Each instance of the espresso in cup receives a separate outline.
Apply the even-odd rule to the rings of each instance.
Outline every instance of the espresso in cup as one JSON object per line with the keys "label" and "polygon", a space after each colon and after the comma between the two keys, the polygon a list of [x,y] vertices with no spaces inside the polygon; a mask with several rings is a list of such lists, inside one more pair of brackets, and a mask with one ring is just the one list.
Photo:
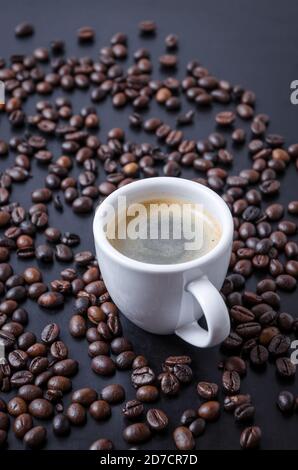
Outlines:
{"label": "espresso in cup", "polygon": [[150,199],[131,204],[123,210],[118,212],[107,227],[107,237],[112,246],[118,251],[127,257],[144,263],[168,265],[187,262],[201,257],[211,251],[219,242],[221,235],[221,228],[219,222],[199,204],[195,204],[187,200],[167,198]]}

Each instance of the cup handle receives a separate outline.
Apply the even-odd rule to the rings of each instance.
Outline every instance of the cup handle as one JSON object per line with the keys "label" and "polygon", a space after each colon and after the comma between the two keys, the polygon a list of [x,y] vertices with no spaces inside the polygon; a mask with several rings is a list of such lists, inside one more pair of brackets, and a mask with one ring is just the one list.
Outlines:
{"label": "cup handle", "polygon": [[230,320],[227,308],[220,294],[205,275],[201,278],[191,282],[186,286],[186,290],[192,294],[201,307],[206,319],[208,330],[203,329],[196,321],[179,327],[175,332],[180,338],[193,345],[199,347],[211,347],[220,343],[229,335],[230,329]]}

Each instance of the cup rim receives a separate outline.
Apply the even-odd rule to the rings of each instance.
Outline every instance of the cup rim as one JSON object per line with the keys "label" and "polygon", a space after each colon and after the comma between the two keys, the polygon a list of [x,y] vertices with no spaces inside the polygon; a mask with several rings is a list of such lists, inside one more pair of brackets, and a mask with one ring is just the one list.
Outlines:
{"label": "cup rim", "polygon": [[[116,190],[104,199],[104,200],[96,209],[93,221],[93,232],[95,245],[118,264],[137,271],[155,273],[166,273],[179,272],[199,267],[207,263],[218,256],[222,252],[229,249],[233,235],[233,221],[231,213],[225,201],[214,191],[200,183],[182,178],[168,177],[154,177],[135,181]],[[159,264],[147,263],[129,258],[114,248],[107,238],[104,231],[100,218],[101,211],[103,211],[106,204],[110,204],[114,201],[116,197],[125,195],[133,189],[139,187],[143,189],[157,184],[162,182],[162,190],[165,191],[167,187],[173,186],[177,188],[177,185],[187,187],[196,191],[204,192],[209,198],[213,199],[215,205],[220,208],[216,211],[215,218],[220,210],[225,215],[220,218],[222,233],[219,241],[213,249],[201,257],[185,262],[173,264]]]}

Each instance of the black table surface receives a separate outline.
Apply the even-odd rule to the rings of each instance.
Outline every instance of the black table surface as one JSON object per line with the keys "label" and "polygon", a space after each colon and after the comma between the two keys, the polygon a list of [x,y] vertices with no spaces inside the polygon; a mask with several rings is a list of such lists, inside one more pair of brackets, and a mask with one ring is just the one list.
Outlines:
{"label": "black table surface", "polygon": [[[35,0],[12,0],[1,3],[0,56],[7,57],[16,53],[29,53],[37,46],[48,46],[51,39],[65,39],[67,55],[82,56],[89,55],[96,60],[100,48],[108,43],[113,33],[122,31],[128,34],[130,52],[140,47],[149,47],[155,64],[154,77],[166,77],[157,66],[158,57],[164,50],[164,38],[169,33],[176,33],[180,36],[178,77],[183,77],[187,60],[196,58],[215,75],[255,91],[258,97],[257,110],[271,115],[270,131],[284,135],[288,144],[297,141],[297,128],[298,108],[290,103],[290,82],[298,77],[297,41],[298,37],[297,23],[298,5],[296,1],[263,0],[258,2],[239,0],[162,0],[132,0],[125,2],[118,0],[47,0],[42,2]],[[196,392],[197,380],[211,380],[220,383],[221,374],[216,365],[223,355],[218,347],[210,349],[196,349],[174,336],[154,336],[141,330],[122,317],[125,335],[131,338],[137,353],[146,355],[154,369],[159,371],[163,360],[170,354],[188,354],[193,358],[194,382],[181,391],[178,399],[163,399],[157,404],[170,415],[170,432],[158,437],[141,446],[145,449],[175,449],[171,434],[183,410],[189,407],[197,408],[200,402]],[[261,426],[263,434],[261,448],[266,449],[297,449],[297,416],[284,418],[276,407],[276,396],[281,389],[289,389],[298,395],[297,381],[286,385],[276,379],[274,365],[269,365],[265,372],[258,373],[250,369],[242,382],[242,392],[251,393],[256,407],[255,423]],[[75,340],[69,336],[68,323],[73,310],[70,301],[60,313],[52,315],[39,309],[36,304],[27,302],[26,306],[30,314],[30,326],[38,335],[44,325],[52,321],[58,322],[62,330],[62,337],[70,346],[70,356],[80,360],[80,371],[73,381],[74,389],[88,385],[100,390],[105,384],[119,382],[125,386],[128,399],[134,397],[134,391],[130,383],[130,373],[117,371],[115,377],[107,379],[96,376],[90,369],[86,340]],[[72,429],[70,438],[58,438],[53,436],[48,423],[49,437],[46,449],[88,449],[92,442],[102,437],[113,439],[116,449],[128,449],[122,438],[123,421],[120,405],[113,407],[112,419],[99,425],[91,417],[83,428]],[[197,440],[197,449],[239,449],[240,428],[234,422],[233,417],[224,412],[218,422],[208,425],[205,434]],[[74,215],[68,208],[61,215],[49,204],[50,224],[64,230],[69,230],[81,234],[82,244],[75,250],[94,249],[92,233],[92,216],[82,218]],[[97,107],[101,121],[100,137],[104,141],[109,128],[123,126],[130,140],[138,142],[154,142],[154,137],[132,131],[128,124],[129,107],[119,111],[113,109],[109,99]],[[34,177],[24,184],[14,184],[11,200],[20,200],[27,209],[31,204],[31,190],[42,185],[46,170],[33,163]],[[222,107],[216,105],[212,111],[196,113],[194,125],[185,128],[186,138],[205,138],[214,128],[214,113]],[[293,164],[282,179],[280,200],[285,203],[297,198],[297,173]],[[85,25],[94,26],[97,38],[93,45],[79,46],[76,39],[76,29]],[[155,38],[140,38],[136,24],[142,19],[154,19],[159,28]],[[36,26],[34,37],[20,41],[14,37],[14,25],[27,20]],[[282,310],[297,316],[297,293],[282,295]],[[157,115],[173,126],[176,118],[152,103],[145,116]],[[236,156],[232,173],[236,174],[239,170],[251,166],[247,152],[239,151]],[[79,91],[73,95],[75,111],[90,103],[89,92]],[[58,277],[63,265],[56,262],[54,266],[45,270],[44,277],[47,282]],[[0,137],[8,140],[10,133],[6,119],[1,116]],[[27,266],[34,263],[18,261],[13,256],[12,261],[16,272],[21,272]],[[9,449],[22,449],[23,445],[9,432]],[[4,169],[15,158],[11,155],[0,161],[0,171]],[[37,96],[26,103],[26,110],[32,111]],[[53,148],[57,157],[61,151],[57,143]],[[255,278],[248,282],[248,288],[254,288]],[[183,110],[190,109],[190,104],[184,102]],[[195,177],[192,173],[184,172],[185,177]],[[98,182],[105,177],[102,169]],[[63,94],[60,89],[54,96]]]}

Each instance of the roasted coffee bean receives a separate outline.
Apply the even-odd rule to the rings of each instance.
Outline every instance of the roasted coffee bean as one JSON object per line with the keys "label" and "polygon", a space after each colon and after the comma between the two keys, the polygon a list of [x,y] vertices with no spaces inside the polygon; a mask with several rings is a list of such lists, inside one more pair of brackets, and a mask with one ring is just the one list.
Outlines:
{"label": "roasted coffee bean", "polygon": [[262,432],[261,434],[261,429],[257,426],[253,426],[251,427],[245,428],[242,432],[240,438],[240,444],[243,449],[252,449],[258,447],[260,443]]}
{"label": "roasted coffee bean", "polygon": [[163,373],[161,379],[160,384],[161,390],[165,395],[172,396],[177,395],[180,389],[180,385],[179,381],[174,374],[170,373]]}
{"label": "roasted coffee bean", "polygon": [[19,415],[27,412],[27,405],[25,401],[20,397],[13,397],[7,404],[7,410],[10,415],[15,417],[19,416]]}
{"label": "roasted coffee bean", "polygon": [[243,323],[237,326],[235,332],[241,337],[246,339],[249,338],[257,337],[261,331],[261,327],[258,323],[254,322],[251,322],[247,323]]}
{"label": "roasted coffee bean", "polygon": [[92,417],[97,421],[102,421],[108,419],[111,415],[111,410],[110,406],[106,401],[102,400],[95,400],[91,405],[89,409],[89,412]]}
{"label": "roasted coffee bean", "polygon": [[91,27],[85,26],[87,27],[81,27],[77,32],[77,36],[79,41],[82,42],[91,42],[94,40],[95,34],[95,33],[92,27]]}
{"label": "roasted coffee bean", "polygon": [[51,345],[50,351],[53,358],[60,360],[66,359],[68,356],[68,349],[64,342],[60,341],[55,341],[55,342],[51,344]]}
{"label": "roasted coffee bean", "polygon": [[174,430],[173,437],[175,444],[176,448],[181,451],[192,450],[195,448],[195,442],[193,436],[191,432],[188,428],[183,426],[179,426]]}
{"label": "roasted coffee bean", "polygon": [[43,294],[38,298],[38,304],[42,307],[48,309],[55,309],[61,307],[64,303],[64,298],[62,294],[57,292],[47,292]]}
{"label": "roasted coffee bean", "polygon": [[277,400],[277,405],[281,412],[285,413],[289,413],[293,410],[295,401],[294,397],[292,393],[288,391],[283,391],[279,393]]}
{"label": "roasted coffee bean", "polygon": [[232,395],[225,397],[224,402],[224,409],[229,412],[232,412],[237,408],[245,404],[249,404],[251,403],[251,399],[250,395],[246,394],[248,395],[238,394],[240,395]]}
{"label": "roasted coffee bean", "polygon": [[165,360],[164,365],[170,368],[171,368],[178,364],[183,365],[190,365],[191,363],[191,358],[188,356],[170,356]]}
{"label": "roasted coffee bean", "polygon": [[135,368],[132,373],[131,377],[132,383],[135,388],[137,388],[144,385],[151,385],[155,380],[155,375],[151,368],[147,366],[136,368]]}
{"label": "roasted coffee bean", "polygon": [[11,352],[10,352],[8,356],[8,361],[12,368],[17,369],[24,369],[28,360],[28,356],[26,352],[21,350],[15,350]]}
{"label": "roasted coffee bean", "polygon": [[199,382],[197,386],[197,392],[201,398],[208,400],[212,400],[217,397],[218,391],[218,385],[214,383],[206,382]]}
{"label": "roasted coffee bean", "polygon": [[295,376],[296,372],[296,366],[289,358],[285,357],[281,357],[276,360],[276,369],[279,376],[286,378],[290,378]]}
{"label": "roasted coffee bean", "polygon": [[234,415],[235,421],[239,422],[243,422],[248,421],[253,419],[255,413],[255,409],[254,406],[248,403],[240,405],[235,409]]}
{"label": "roasted coffee bean", "polygon": [[86,336],[87,326],[85,319],[80,315],[73,315],[69,323],[69,330],[71,335],[76,338],[80,338]]}
{"label": "roasted coffee bean", "polygon": [[37,386],[32,384],[27,384],[29,385],[24,385],[20,387],[18,391],[18,395],[27,402],[30,402],[38,398],[42,398],[42,392],[41,388]]}
{"label": "roasted coffee bean", "polygon": [[8,431],[10,424],[10,420],[8,414],[2,411],[0,411],[0,430]]}
{"label": "roasted coffee bean", "polygon": [[197,417],[198,415],[196,410],[192,409],[186,409],[182,414],[180,420],[181,425],[185,425],[187,426],[193,422]]}
{"label": "roasted coffee bean", "polygon": [[241,376],[245,375],[246,373],[246,365],[245,361],[241,358],[237,356],[231,356],[225,361],[224,366],[227,371],[235,371]]}
{"label": "roasted coffee bean", "polygon": [[149,410],[148,411],[146,415],[146,419],[148,423],[150,428],[155,431],[158,432],[164,431],[167,428],[168,424],[168,418],[164,411],[154,408]]}
{"label": "roasted coffee bean", "polygon": [[38,398],[34,400],[29,404],[29,411],[32,416],[39,419],[49,419],[53,414],[53,407],[51,403],[49,401],[42,398]]}
{"label": "roasted coffee bean", "polygon": [[201,418],[197,418],[189,425],[189,429],[193,435],[194,437],[198,437],[202,435],[204,433],[206,425],[205,420]]}
{"label": "roasted coffee bean", "polygon": [[251,349],[250,354],[250,360],[253,365],[258,366],[263,366],[266,362],[267,364],[268,358],[269,356],[268,351],[264,346],[260,345],[257,345]]}
{"label": "roasted coffee bean", "polygon": [[46,429],[42,426],[36,426],[29,430],[24,436],[23,440],[26,446],[27,446],[31,449],[34,449],[42,447],[45,443],[47,437],[47,433]]}
{"label": "roasted coffee bean", "polygon": [[86,413],[85,409],[81,404],[77,403],[73,403],[67,408],[66,413],[66,415],[72,425],[77,426],[82,426],[86,421]]}
{"label": "roasted coffee bean", "polygon": [[98,355],[92,359],[91,366],[92,369],[96,374],[105,376],[109,376],[114,374],[116,369],[115,364],[113,360],[107,356],[102,355]]}
{"label": "roasted coffee bean", "polygon": [[273,356],[280,356],[286,354],[290,346],[290,338],[286,336],[279,334],[275,336],[274,336],[270,342],[268,347],[269,353]]}
{"label": "roasted coffee bean", "polygon": [[140,401],[136,400],[131,400],[127,402],[126,402],[122,410],[123,415],[130,420],[135,420],[137,419],[143,414],[144,408],[143,404]]}
{"label": "roasted coffee bean", "polygon": [[32,384],[34,380],[34,378],[33,374],[29,371],[25,370],[20,370],[22,371],[15,372],[11,377],[10,382],[12,386],[12,387],[19,388],[24,385],[28,384]]}
{"label": "roasted coffee bean", "polygon": [[59,361],[54,364],[53,369],[54,374],[59,375],[66,377],[70,377],[76,374],[78,369],[78,363],[76,360],[70,359],[65,359],[60,361]]}
{"label": "roasted coffee bean", "polygon": [[30,414],[26,413],[19,415],[15,420],[13,426],[13,430],[15,435],[18,439],[22,439],[25,435],[33,426],[33,420]]}
{"label": "roasted coffee bean", "polygon": [[231,371],[227,370],[223,373],[222,380],[222,382],[224,391],[228,394],[234,394],[239,392],[241,383],[239,374],[235,370]]}
{"label": "roasted coffee bean", "polygon": [[114,339],[111,341],[111,349],[113,353],[118,355],[119,354],[123,352],[132,350],[133,348],[131,342],[127,339],[123,337],[119,337]]}
{"label": "roasted coffee bean", "polygon": [[59,326],[55,323],[50,323],[52,324],[48,324],[42,331],[41,335],[41,339],[45,344],[49,345],[56,341],[59,336],[60,332],[60,330]]}
{"label": "roasted coffee bean", "polygon": [[116,365],[119,370],[126,370],[131,368],[136,355],[135,354],[133,351],[124,351],[117,356],[115,360]]}
{"label": "roasted coffee bean", "polygon": [[253,322],[255,318],[253,312],[244,307],[240,305],[236,305],[231,308],[230,312],[233,319],[239,323],[244,323]]}
{"label": "roasted coffee bean", "polygon": [[207,401],[200,406],[198,410],[198,414],[200,418],[202,418],[207,421],[214,421],[218,419],[220,412],[220,406],[219,402],[215,401]]}
{"label": "roasted coffee bean", "polygon": [[90,388],[83,388],[75,391],[72,395],[72,402],[74,403],[78,403],[86,407],[89,407],[93,402],[97,400],[98,396],[96,391],[94,389]]}
{"label": "roasted coffee bean", "polygon": [[151,433],[149,427],[144,423],[134,423],[125,428],[123,432],[123,437],[126,442],[130,444],[138,444],[142,443],[146,441],[151,438]]}
{"label": "roasted coffee bean", "polygon": [[52,423],[53,431],[55,435],[60,437],[69,435],[71,429],[69,420],[66,415],[65,415],[61,413],[55,416]]}
{"label": "roasted coffee bean", "polygon": [[109,451],[113,450],[114,447],[112,442],[111,440],[102,438],[96,441],[90,446],[89,450],[102,451]]}
{"label": "roasted coffee bean", "polygon": [[159,395],[158,388],[152,385],[145,385],[143,386],[142,386],[137,389],[136,396],[137,400],[142,401],[140,402],[148,403],[153,402],[157,400]]}
{"label": "roasted coffee bean", "polygon": [[225,349],[232,350],[237,349],[242,345],[243,341],[243,339],[236,333],[232,331],[222,344]]}
{"label": "roasted coffee bean", "polygon": [[34,28],[32,24],[25,22],[18,24],[15,28],[15,34],[18,38],[22,38],[32,36],[34,33]]}
{"label": "roasted coffee bean", "polygon": [[125,393],[124,389],[121,385],[117,384],[110,384],[112,385],[108,385],[102,389],[101,394],[102,399],[106,401],[110,404],[114,404],[122,402],[125,398]]}

